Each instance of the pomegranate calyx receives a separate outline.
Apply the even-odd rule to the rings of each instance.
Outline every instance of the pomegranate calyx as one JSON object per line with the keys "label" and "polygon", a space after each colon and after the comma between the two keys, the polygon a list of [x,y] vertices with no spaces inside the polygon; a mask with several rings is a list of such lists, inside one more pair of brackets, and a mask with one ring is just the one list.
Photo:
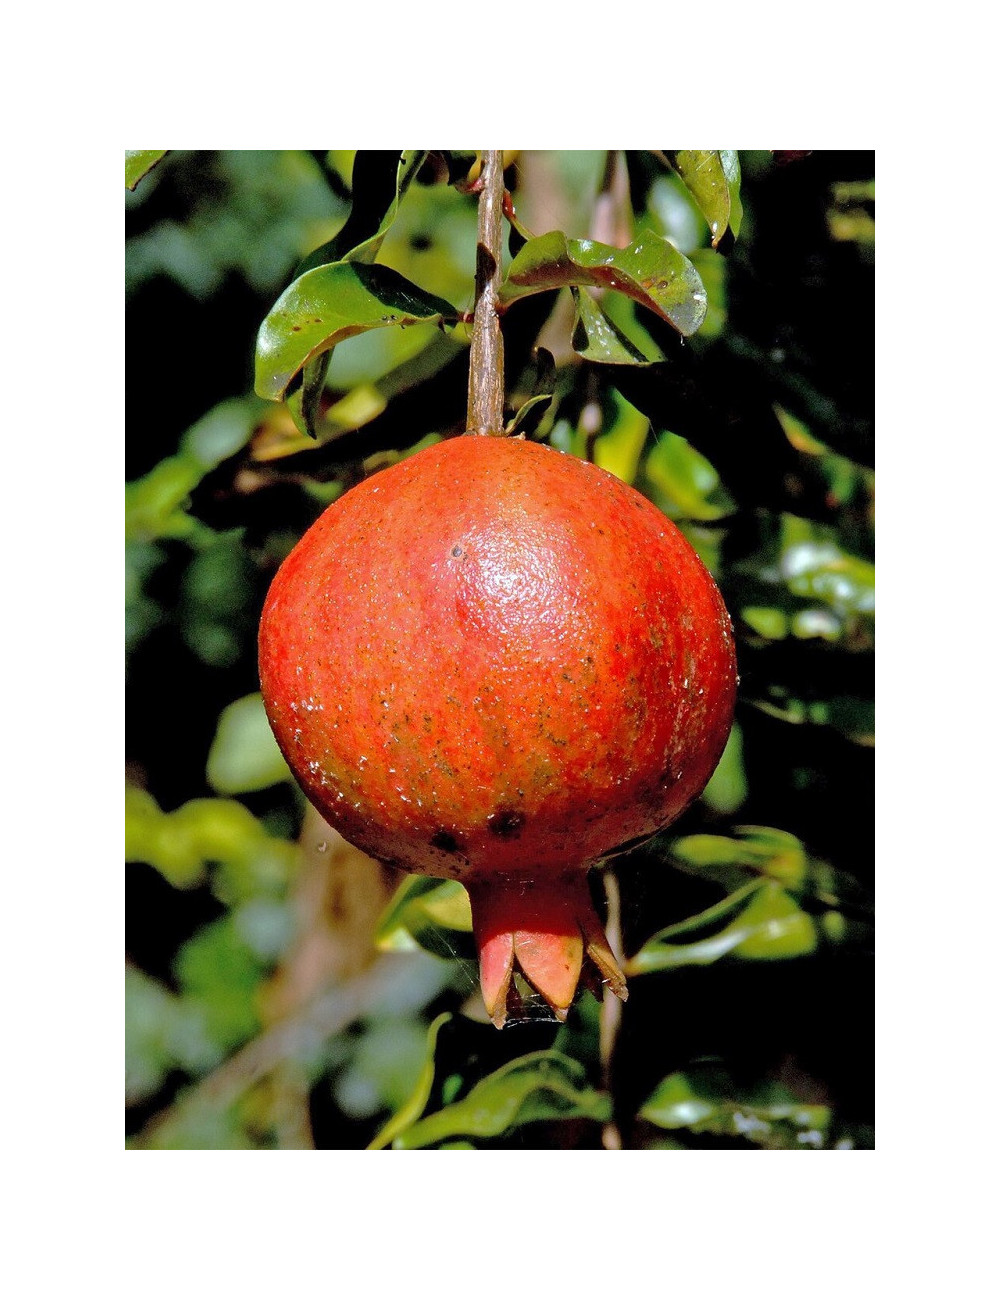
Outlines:
{"label": "pomegranate calyx", "polygon": [[503,1026],[516,1003],[515,968],[546,1001],[559,1021],[565,1020],[584,971],[585,960],[593,964],[595,974],[623,1001],[627,998],[626,980],[613,954],[590,898],[585,873],[576,873],[551,881],[533,880],[525,877],[498,879],[469,885],[475,939],[479,953],[481,986],[488,1015],[498,1028]]}

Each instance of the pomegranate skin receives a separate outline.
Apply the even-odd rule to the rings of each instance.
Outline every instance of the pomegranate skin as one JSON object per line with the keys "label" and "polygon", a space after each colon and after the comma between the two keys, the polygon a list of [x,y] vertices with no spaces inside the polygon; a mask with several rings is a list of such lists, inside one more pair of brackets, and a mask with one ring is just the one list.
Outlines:
{"label": "pomegranate skin", "polygon": [[354,487],[325,511],[282,564],[267,595],[260,626],[259,661],[264,704],[280,748],[310,801],[349,841],[381,860],[410,871],[460,880],[470,889],[481,945],[492,897],[547,893],[628,842],[649,836],[673,821],[703,788],[717,763],[731,727],[737,671],[730,622],[717,587],[686,539],[653,504],[612,475],[575,457],[523,440],[466,435],[423,450]]}

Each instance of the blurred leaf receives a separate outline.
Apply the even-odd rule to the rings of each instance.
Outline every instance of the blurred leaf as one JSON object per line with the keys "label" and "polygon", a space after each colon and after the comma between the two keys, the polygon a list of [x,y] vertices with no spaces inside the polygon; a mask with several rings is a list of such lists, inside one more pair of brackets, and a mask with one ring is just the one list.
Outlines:
{"label": "blurred leaf", "polygon": [[445,1012],[438,1016],[431,1024],[427,1032],[425,1060],[414,1090],[403,1106],[398,1110],[370,1143],[368,1150],[380,1150],[389,1145],[419,1119],[429,1101],[435,1073],[435,1053],[438,1034],[443,1025],[452,1019],[451,1013]]}
{"label": "blurred leaf", "polygon": [[668,151],[667,156],[694,198],[709,227],[713,247],[716,247],[729,226],[731,207],[729,182],[719,151],[682,150],[678,151]]}
{"label": "blurred leaf", "polygon": [[217,1064],[222,1054],[207,1032],[205,1018],[201,1008],[180,998],[140,970],[127,965],[125,973],[125,1009],[126,1105],[139,1104],[157,1092],[171,1070],[179,1068],[199,1074]]}
{"label": "blurred leaf", "polygon": [[267,719],[260,693],[255,692],[228,705],[219,716],[216,733],[208,757],[206,776],[212,788],[223,794],[235,794],[264,789],[279,782],[291,779],[287,765],[275,740]]}
{"label": "blurred leaf", "polygon": [[594,442],[593,455],[594,462],[626,483],[632,484],[635,479],[640,461],[649,433],[649,421],[645,416],[623,398],[616,390],[611,390],[614,418],[606,432],[602,433]]}
{"label": "blurred leaf", "polygon": [[669,243],[648,231],[625,250],[588,240],[569,239],[561,232],[555,231],[530,240],[513,259],[501,292],[501,300],[508,303],[526,295],[568,286],[587,286],[621,291],[672,324],[683,336],[695,332],[705,318],[706,300],[703,284],[691,263]]}
{"label": "blurred leaf", "polygon": [[818,1147],[825,1145],[831,1120],[829,1106],[804,1104],[777,1082],[764,1083],[753,1088],[739,1088],[724,1069],[710,1065],[697,1065],[684,1072],[672,1073],[661,1082],[639,1112],[640,1117],[662,1128],[745,1138],[756,1145],[769,1149]]}
{"label": "blurred leaf", "polygon": [[742,805],[748,794],[747,779],[743,760],[742,733],[738,723],[734,723],[721,759],[701,796],[703,802],[715,812],[722,815],[730,815]]}
{"label": "blurred leaf", "polygon": [[256,995],[267,968],[239,936],[232,917],[228,915],[204,927],[180,949],[175,964],[175,973],[183,994],[199,1004],[204,1010],[206,1030],[212,1040],[225,1050],[236,1047],[259,1031],[260,1023],[256,1008]]}
{"label": "blurred leaf", "polygon": [[126,164],[125,173],[127,189],[134,191],[139,182],[147,175],[165,155],[167,151],[126,151]]}
{"label": "blurred leaf", "polygon": [[354,1119],[367,1119],[387,1109],[394,1110],[404,1105],[424,1067],[426,1039],[422,1023],[411,1018],[380,1018],[368,1023],[353,1046],[352,1057],[338,1075],[334,1087],[334,1095],[342,1110]]}
{"label": "blurred leaf", "polygon": [[835,529],[786,513],[767,523],[760,547],[731,566],[726,594],[729,607],[754,633],[768,641],[788,638],[833,640],[852,650],[870,650],[874,643],[875,571],[873,563],[848,552],[840,542]]}
{"label": "blurred leaf", "polygon": [[369,330],[457,316],[456,309],[444,300],[428,294],[386,266],[341,261],[319,267],[300,276],[280,297],[260,328],[257,345],[256,392],[269,400],[280,400],[294,377],[306,363],[346,338]]}
{"label": "blurred leaf", "polygon": [[160,872],[175,888],[188,888],[204,881],[206,865],[213,862],[217,871],[212,885],[225,901],[232,902],[266,892],[279,892],[285,884],[296,852],[295,845],[271,836],[263,825],[238,801],[222,799],[192,799],[170,814],[162,811],[149,793],[127,784],[125,792],[125,861],[146,862]]}
{"label": "blurred leaf", "polygon": [[708,460],[679,435],[664,431],[658,435],[643,466],[644,486],[652,500],[670,517],[704,521],[716,520],[734,512],[735,504],[720,482],[719,475]]}
{"label": "blurred leaf", "polygon": [[126,539],[147,541],[159,538],[181,538],[191,540],[208,537],[208,530],[185,511],[188,498],[205,474],[240,449],[248,441],[265,404],[253,397],[224,401],[213,408],[185,432],[176,455],[163,459],[146,476],[125,484]]}
{"label": "blurred leaf", "polygon": [[451,959],[476,960],[476,950],[471,940],[472,926],[471,908],[467,892],[460,883],[415,875],[409,877],[400,885],[376,926],[375,941],[378,948],[384,951],[411,951],[422,949],[440,958]]}
{"label": "blurred leaf", "polygon": [[[817,944],[816,925],[812,918],[801,909],[791,896],[773,882],[747,886],[735,896],[740,902],[747,893],[752,895],[749,903],[736,919],[719,932],[707,938],[687,944],[672,944],[665,941],[677,929],[673,926],[653,936],[625,965],[626,974],[631,977],[685,966],[710,964],[728,954],[751,960],[785,959],[805,955],[813,951]],[[711,911],[713,921],[726,908],[721,904]]]}
{"label": "blurred leaf", "polygon": [[572,343],[573,350],[586,360],[600,363],[634,365],[646,365],[663,360],[663,354],[654,346],[643,352],[611,319],[603,309],[586,290],[573,287],[572,292],[575,310]]}
{"label": "blurred leaf", "polygon": [[419,1121],[396,1138],[392,1146],[397,1149],[415,1149],[439,1143],[453,1137],[486,1138],[497,1137],[513,1127],[537,1120],[554,1120],[581,1117],[603,1122],[610,1118],[610,1100],[607,1095],[586,1085],[586,1069],[579,1063],[554,1051],[541,1051],[516,1059],[476,1084],[464,1098]]}

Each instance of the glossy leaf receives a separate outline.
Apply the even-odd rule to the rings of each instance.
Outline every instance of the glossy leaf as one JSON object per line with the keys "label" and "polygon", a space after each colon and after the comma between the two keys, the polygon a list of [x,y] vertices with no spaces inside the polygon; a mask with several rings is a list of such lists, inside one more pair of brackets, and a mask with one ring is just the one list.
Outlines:
{"label": "glossy leaf", "polygon": [[835,641],[853,651],[870,650],[874,643],[875,593],[875,564],[848,551],[833,528],[786,513],[771,524],[758,550],[733,565],[729,599],[730,607],[755,635],[769,642],[791,638]]}
{"label": "glossy leaf", "polygon": [[741,230],[743,211],[740,193],[741,181],[741,171],[738,152],[734,150],[719,150],[723,170],[729,190],[730,204],[729,227],[734,237],[738,237]]}
{"label": "glossy leaf", "polygon": [[568,239],[562,232],[555,231],[529,240],[511,263],[500,296],[507,303],[526,295],[569,286],[583,286],[618,290],[666,320],[683,335],[693,334],[705,318],[706,296],[702,282],[689,260],[663,239],[648,230],[624,250],[589,240]]}
{"label": "glossy leaf", "polygon": [[773,882],[766,882],[752,890],[750,902],[737,918],[719,932],[707,938],[686,944],[674,944],[666,941],[674,931],[672,927],[653,936],[626,965],[626,974],[631,977],[691,965],[708,965],[729,954],[751,960],[782,959],[807,955],[817,947],[816,925],[812,918],[800,909],[792,897]]}
{"label": "glossy leaf", "polygon": [[669,159],[695,200],[709,227],[713,247],[716,247],[729,226],[731,209],[729,181],[719,151],[709,150],[681,150],[668,152]]}
{"label": "glossy leaf", "polygon": [[699,834],[678,838],[671,843],[670,852],[675,863],[683,869],[701,871],[707,868],[739,866],[766,875],[788,887],[797,888],[803,886],[807,870],[807,856],[801,841],[792,834],[771,827],[753,826],[739,826],[732,837],[709,834]]}
{"label": "glossy leaf", "polygon": [[476,953],[472,938],[472,918],[468,894],[462,885],[455,881],[444,881],[429,877],[415,875],[407,878],[399,887],[376,925],[375,945],[383,951],[412,951],[421,949],[444,959],[475,960]]}
{"label": "glossy leaf", "polygon": [[477,1083],[466,1096],[418,1122],[398,1137],[393,1145],[399,1149],[412,1149],[430,1146],[454,1138],[494,1138],[517,1126],[533,1121],[584,1118],[602,1122],[610,1118],[610,1098],[587,1084],[583,1065],[555,1051],[540,1051],[517,1059]]}
{"label": "glossy leaf", "polygon": [[505,427],[505,434],[509,436],[516,434],[520,436],[531,436],[553,401],[553,394],[547,393],[534,396],[520,406],[515,414]]}
{"label": "glossy leaf", "polygon": [[643,349],[633,342],[586,290],[572,287],[575,313],[572,337],[572,346],[575,352],[586,360],[607,364],[628,365],[648,365],[663,359],[663,354],[654,346]]}
{"label": "glossy leaf", "polygon": [[452,305],[424,291],[388,267],[351,262],[339,262],[318,267],[299,277],[281,296],[260,328],[257,345],[256,392],[271,400],[281,400],[293,379],[307,363],[344,339],[369,330],[414,324],[419,321],[433,322],[458,314]]}
{"label": "glossy leaf", "polygon": [[[396,158],[388,151],[358,151],[354,163],[352,187],[354,195],[351,212],[338,234],[308,255],[299,266],[296,273],[298,277],[317,267],[345,260],[367,263],[373,263],[397,214],[400,202],[427,156],[425,151],[404,151]],[[387,202],[381,200],[381,194],[386,194]]]}
{"label": "glossy leaf", "polygon": [[369,1145],[368,1150],[380,1150],[391,1144],[418,1121],[429,1101],[435,1074],[435,1054],[438,1035],[443,1025],[452,1019],[451,1013],[446,1012],[439,1015],[429,1026],[427,1038],[426,1058],[413,1092],[401,1108],[394,1114]]}
{"label": "glossy leaf", "polygon": [[168,151],[126,151],[126,159],[125,176],[127,189],[134,191],[139,183],[160,161]]}
{"label": "glossy leaf", "polygon": [[662,1080],[639,1112],[640,1117],[661,1128],[744,1138],[751,1143],[766,1148],[817,1148],[826,1144],[831,1118],[829,1106],[803,1103],[777,1082],[766,1082],[750,1088],[739,1087],[725,1070],[713,1065],[695,1065],[686,1071],[673,1073]]}

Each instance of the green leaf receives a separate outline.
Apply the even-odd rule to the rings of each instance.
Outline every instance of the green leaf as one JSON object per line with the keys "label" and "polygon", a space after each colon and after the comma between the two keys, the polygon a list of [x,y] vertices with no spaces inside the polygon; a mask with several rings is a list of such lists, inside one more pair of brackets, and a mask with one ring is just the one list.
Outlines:
{"label": "green leaf", "polygon": [[533,396],[521,406],[505,427],[505,434],[509,436],[515,433],[524,436],[531,436],[553,401],[553,393],[547,393]]}
{"label": "green leaf", "polygon": [[[626,965],[626,975],[633,976],[673,969],[683,966],[711,964],[728,954],[750,960],[785,959],[809,954],[817,947],[817,928],[811,917],[801,910],[792,897],[772,881],[746,887],[734,897],[740,899],[750,892],[752,900],[736,919],[715,935],[689,944],[671,944],[665,940],[678,930],[673,926],[653,936]],[[719,914],[726,908],[720,903],[714,911]]]}
{"label": "green leaf", "polygon": [[417,1149],[458,1137],[475,1138],[494,1138],[514,1127],[538,1120],[554,1120],[580,1117],[602,1122],[610,1118],[611,1108],[608,1095],[586,1085],[586,1071],[582,1065],[555,1051],[540,1051],[517,1059],[491,1074],[474,1086],[465,1097],[416,1123],[394,1141],[396,1149]]}
{"label": "green leaf", "polygon": [[730,201],[729,227],[734,237],[738,237],[741,229],[743,213],[742,203],[740,195],[741,181],[741,171],[738,152],[734,150],[720,150],[719,154],[729,191]]}
{"label": "green leaf", "polygon": [[650,498],[671,518],[711,522],[734,512],[735,504],[723,485],[713,465],[685,439],[679,435],[665,431],[658,435],[643,468]]}
{"label": "green leaf", "polygon": [[380,1131],[369,1145],[367,1150],[380,1150],[391,1144],[418,1121],[429,1101],[435,1073],[435,1054],[437,1038],[442,1026],[453,1018],[451,1013],[446,1012],[439,1015],[428,1028],[426,1058],[416,1085],[411,1095]]}
{"label": "green leaf", "polygon": [[731,203],[729,182],[719,151],[683,150],[679,151],[668,151],[667,155],[675,169],[694,199],[708,224],[713,247],[717,246],[730,224]]}
{"label": "green leaf", "polygon": [[287,405],[298,430],[312,439],[318,439],[319,435],[318,423],[320,402],[325,388],[325,384],[333,354],[332,348],[308,361],[303,369],[301,382],[295,390],[287,394]]}
{"label": "green leaf", "polygon": [[586,290],[572,287],[575,310],[572,345],[575,352],[587,360],[604,364],[647,365],[663,360],[663,354],[653,346],[644,351],[630,339]]}
{"label": "green leaf", "polygon": [[734,723],[721,759],[700,798],[716,813],[727,816],[735,812],[745,801],[748,791],[746,772],[743,759],[742,732],[738,723]]}
{"label": "green leaf", "polygon": [[237,932],[232,915],[226,915],[202,929],[180,949],[175,964],[175,973],[184,997],[204,1008],[206,1033],[222,1048],[231,1049],[256,1033],[260,1027],[256,1006],[256,994],[265,972],[265,965],[258,960]]}
{"label": "green leaf", "polygon": [[694,1065],[685,1072],[676,1072],[663,1079],[639,1111],[640,1117],[661,1128],[744,1138],[756,1145],[769,1149],[818,1147],[825,1145],[831,1120],[830,1107],[805,1104],[777,1082],[769,1081],[750,1088],[738,1087],[729,1074],[717,1065]]}
{"label": "green leaf", "polygon": [[209,752],[206,773],[209,784],[219,793],[232,794],[261,790],[290,778],[289,770],[275,740],[266,716],[261,695],[257,692],[235,701],[226,707],[219,716],[216,733]]}
{"label": "green leaf", "polygon": [[389,151],[358,151],[354,163],[352,180],[353,204],[345,224],[334,238],[310,253],[297,268],[297,278],[309,270],[343,260],[373,263],[398,212],[399,203],[427,156],[426,151],[403,151],[399,156]]}
{"label": "green leaf", "polygon": [[584,286],[618,290],[672,324],[683,336],[694,333],[705,318],[706,296],[700,277],[690,261],[665,240],[648,230],[624,250],[590,240],[568,239],[562,232],[556,231],[529,240],[511,263],[501,294],[501,300],[508,303],[522,296],[568,286]]}
{"label": "green leaf", "polygon": [[304,366],[344,339],[371,330],[457,316],[455,308],[442,299],[427,293],[387,266],[340,261],[313,269],[301,276],[282,294],[262,325],[258,334],[255,386],[259,396],[281,401],[292,380]]}
{"label": "green leaf", "polygon": [[800,888],[805,881],[808,865],[806,852],[800,840],[792,834],[771,827],[753,826],[738,826],[733,837],[707,834],[691,835],[674,840],[670,847],[670,854],[676,865],[686,870],[738,866],[769,877],[790,888]]}
{"label": "green leaf", "polygon": [[126,785],[125,798],[125,861],[146,862],[160,872],[175,888],[186,888],[203,882],[207,863],[215,863],[213,886],[216,893],[230,903],[264,893],[279,893],[285,884],[297,851],[294,845],[272,836],[244,805],[234,800],[207,798],[190,800],[171,813],[163,812],[148,792]]}
{"label": "green leaf", "polygon": [[377,923],[375,938],[376,946],[385,951],[411,951],[421,949],[441,958],[475,961],[476,951],[471,939],[472,929],[471,907],[466,889],[456,881],[445,881],[423,876],[409,876],[399,887]]}
{"label": "green leaf", "polygon": [[156,165],[165,155],[167,151],[126,151],[126,185],[127,189],[134,191],[138,184]]}

